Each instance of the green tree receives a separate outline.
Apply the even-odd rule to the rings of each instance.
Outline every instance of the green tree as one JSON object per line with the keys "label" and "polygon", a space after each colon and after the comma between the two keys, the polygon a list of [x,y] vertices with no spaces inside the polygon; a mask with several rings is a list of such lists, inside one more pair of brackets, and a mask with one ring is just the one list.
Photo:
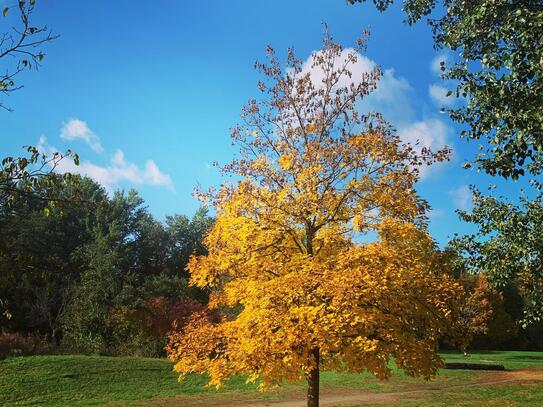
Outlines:
{"label": "green tree", "polygon": [[[456,96],[466,98],[466,103],[456,108],[448,109],[451,119],[466,126],[461,135],[469,140],[482,140],[480,153],[474,162],[489,174],[515,178],[524,174],[525,168],[533,174],[540,174],[543,170],[543,113],[541,107],[543,103],[543,2],[539,0],[432,0],[404,0],[403,7],[410,25],[433,12],[436,17],[428,20],[433,30],[436,47],[450,49],[461,58],[451,66],[442,65],[443,77],[456,83]],[[380,10],[386,9],[394,0],[372,0]],[[362,2],[366,0],[347,0],[351,3]]]}
{"label": "green tree", "polygon": [[166,221],[166,229],[171,242],[171,256],[172,268],[180,264],[187,264],[191,255],[204,255],[208,252],[203,242],[203,238],[214,222],[214,219],[208,215],[208,208],[201,207],[190,220],[186,215],[179,215],[167,216]]}
{"label": "green tree", "polygon": [[151,356],[161,352],[164,342],[144,330],[148,327],[143,319],[147,305],[160,298],[173,305],[179,300],[188,297],[206,299],[202,291],[195,288],[188,288],[186,278],[181,277],[192,249],[201,246],[203,230],[199,229],[200,224],[205,224],[208,218],[203,211],[199,211],[192,220],[180,215],[169,217],[166,225],[156,220],[147,210],[141,197],[134,190],[127,193],[117,192],[96,212],[96,222],[93,228],[93,240],[82,249],[85,267],[64,320],[66,334],[65,345],[80,352],[94,353],[135,354]]}
{"label": "green tree", "polygon": [[183,271],[192,252],[202,254],[201,239],[212,219],[201,209],[192,219],[178,215],[170,217],[167,224],[157,220],[148,212],[143,200],[135,191],[117,192],[109,197],[101,186],[90,179],[77,176],[65,177],[52,174],[20,186],[28,193],[17,193],[17,199],[0,202],[0,260],[0,313],[7,311],[13,316],[7,320],[7,312],[0,321],[0,328],[22,333],[38,333],[47,335],[55,342],[78,351],[149,355],[159,354],[164,345],[165,331],[161,339],[156,330],[151,334],[149,320],[153,310],[148,305],[159,304],[158,310],[168,317],[181,305],[195,299],[203,303],[207,298],[206,293],[196,288],[189,288]]}
{"label": "green tree", "polygon": [[471,212],[459,211],[461,219],[472,224],[478,228],[477,232],[471,235],[457,237],[451,241],[451,246],[463,257],[465,266],[470,270],[477,273],[482,272],[486,274],[496,287],[503,288],[512,282],[518,286],[524,300],[524,325],[543,320],[543,235],[540,228],[543,223],[543,207],[542,194],[532,201],[523,196],[518,205],[490,196],[484,196],[478,190],[473,190],[473,208]]}
{"label": "green tree", "polygon": [[137,288],[144,276],[140,273],[142,264],[137,255],[138,242],[142,235],[138,229],[138,225],[148,214],[143,206],[143,201],[133,189],[127,193],[117,192],[97,211],[96,222],[92,228],[93,240],[88,244],[81,248],[85,266],[64,319],[65,338],[64,343],[72,349],[80,352],[93,353],[105,353],[111,346],[114,335],[110,321],[110,312],[115,306],[126,305],[136,306],[139,299]]}
{"label": "green tree", "polygon": [[[13,317],[5,326],[17,330],[37,330],[49,334],[55,338],[60,332],[60,320],[84,264],[80,254],[80,248],[92,241],[91,225],[95,223],[95,211],[106,198],[105,191],[89,179],[75,179],[78,177],[49,184],[49,180],[37,180],[32,189],[32,197],[24,196],[9,205],[0,204],[0,228],[3,232],[0,238],[0,298],[6,300]],[[52,196],[59,197],[55,202],[34,199],[35,196]]]}
{"label": "green tree", "polygon": [[115,297],[121,289],[121,282],[120,275],[122,271],[120,266],[119,251],[115,243],[117,237],[115,230],[108,236],[100,235],[85,249],[89,262],[87,268],[82,272],[81,279],[78,285],[64,322],[65,332],[65,341],[73,351],[88,353],[103,353],[107,351],[112,333],[108,328],[109,312]]}

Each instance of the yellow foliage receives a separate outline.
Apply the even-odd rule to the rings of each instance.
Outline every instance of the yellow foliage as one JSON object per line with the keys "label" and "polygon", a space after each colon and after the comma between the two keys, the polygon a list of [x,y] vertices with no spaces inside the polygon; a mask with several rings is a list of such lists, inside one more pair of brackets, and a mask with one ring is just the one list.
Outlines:
{"label": "yellow foliage", "polygon": [[[231,375],[248,375],[248,381],[259,380],[263,388],[308,375],[315,367],[315,349],[320,355],[320,368],[372,373],[381,379],[390,377],[389,361],[393,360],[410,375],[428,377],[433,375],[441,362],[436,352],[437,339],[448,331],[460,308],[461,286],[450,278],[443,260],[425,226],[426,203],[415,193],[418,168],[432,152],[425,151],[426,158],[400,140],[380,118],[363,120],[353,113],[355,105],[348,102],[367,93],[367,88],[350,87],[324,112],[315,101],[326,98],[303,78],[287,80],[280,71],[269,70],[277,86],[291,86],[269,102],[270,109],[282,108],[280,123],[270,131],[259,131],[256,137],[248,138],[243,128],[233,131],[234,140],[240,147],[241,157],[223,168],[240,179],[234,184],[224,184],[218,193],[208,196],[215,205],[217,220],[205,240],[209,255],[192,258],[188,266],[192,284],[212,289],[210,306],[225,311],[221,322],[211,322],[204,316],[195,316],[183,331],[171,335],[168,352],[182,378],[189,373],[207,373],[212,386],[218,386]],[[247,125],[265,129],[263,106],[245,108]],[[342,51],[334,44],[325,42],[330,56]],[[346,121],[357,120],[356,132]],[[334,66],[330,61],[323,60],[324,66]]]}
{"label": "yellow foliage", "polygon": [[282,169],[287,170],[292,167],[293,163],[292,162],[292,157],[288,155],[284,154],[279,157],[278,163]]}

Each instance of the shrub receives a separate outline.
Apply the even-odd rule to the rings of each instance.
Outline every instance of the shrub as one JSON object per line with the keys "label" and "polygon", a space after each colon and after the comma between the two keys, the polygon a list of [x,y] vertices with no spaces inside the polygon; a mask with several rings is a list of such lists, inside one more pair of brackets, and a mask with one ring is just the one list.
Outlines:
{"label": "shrub", "polygon": [[57,349],[49,340],[48,336],[35,333],[23,334],[4,331],[0,331],[0,358],[4,358],[10,356],[23,356],[56,353]]}

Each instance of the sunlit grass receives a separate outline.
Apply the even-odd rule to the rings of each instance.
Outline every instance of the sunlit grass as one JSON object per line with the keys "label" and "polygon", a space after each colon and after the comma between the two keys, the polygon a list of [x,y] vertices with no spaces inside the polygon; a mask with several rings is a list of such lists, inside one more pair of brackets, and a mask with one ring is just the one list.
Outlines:
{"label": "sunlit grass", "polygon": [[[270,393],[257,393],[255,384],[246,385],[243,378],[232,378],[218,394],[214,388],[205,387],[206,378],[193,374],[180,384],[170,362],[163,359],[69,355],[65,356],[42,356],[10,358],[0,362],[0,406],[75,406],[112,404],[117,405],[143,405],[153,400],[185,400],[184,405],[190,405],[192,400],[215,400],[222,398],[226,400],[251,399],[278,399],[297,396],[303,397],[305,383],[290,384]],[[439,376],[429,382],[408,377],[397,371],[391,381],[383,383],[368,375],[328,372],[322,374],[321,385],[323,393],[332,392],[336,389],[357,389],[375,392],[394,392],[433,386],[451,389],[438,392],[439,404],[435,404],[436,394],[426,400],[422,394],[416,402],[403,397],[400,406],[460,405],[491,405],[493,399],[501,399],[521,404],[510,405],[543,405],[543,386],[516,385],[462,388],[463,384],[476,383],[476,379],[486,373],[457,370],[441,370]],[[543,353],[529,352],[476,352],[466,358],[461,354],[449,352],[442,355],[449,361],[469,361],[475,363],[503,363],[508,370],[529,367],[543,369]]]}

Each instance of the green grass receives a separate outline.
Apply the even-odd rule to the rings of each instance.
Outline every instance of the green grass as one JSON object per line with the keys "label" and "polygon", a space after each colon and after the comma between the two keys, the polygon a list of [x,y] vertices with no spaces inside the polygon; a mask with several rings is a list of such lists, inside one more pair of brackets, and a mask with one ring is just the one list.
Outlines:
{"label": "green grass", "polygon": [[[206,380],[204,376],[191,375],[183,382],[178,384],[176,374],[172,372],[172,364],[166,360],[157,359],[69,355],[65,356],[42,356],[9,358],[0,362],[0,406],[77,406],[100,405],[145,405],[149,403],[168,405],[168,400],[176,400],[179,405],[205,405],[206,399],[211,404],[218,400],[242,400],[279,399],[290,397],[303,397],[304,383],[290,384],[276,391],[262,394],[255,391],[255,385],[246,385],[242,378],[232,378],[219,393],[213,388],[204,387]],[[329,372],[322,373],[321,385],[323,393],[353,389],[362,389],[374,392],[388,392],[405,391],[436,386],[451,389],[430,395],[419,394],[417,400],[405,399],[397,406],[445,406],[492,405],[492,400],[504,400],[503,405],[539,406],[543,405],[543,383],[538,386],[509,384],[502,386],[474,387],[459,388],[465,384],[473,383],[485,373],[459,370],[444,370],[429,383],[408,377],[398,371],[390,382],[382,383],[371,376]],[[527,352],[488,352],[474,353],[468,359],[460,354],[450,352],[442,354],[447,361],[469,361],[475,363],[503,363],[507,369],[536,368],[543,369],[543,353]]]}
{"label": "green grass", "polygon": [[[45,406],[100,405],[117,401],[129,402],[148,399],[159,396],[167,397],[215,392],[215,390],[205,387],[206,377],[191,375],[181,383],[177,382],[177,375],[172,372],[172,364],[166,360],[159,359],[70,355],[68,356],[42,356],[10,358],[0,362],[0,405],[41,405]],[[225,391],[240,390],[251,391],[255,386],[246,386],[242,378],[234,378],[225,387]]]}
{"label": "green grass", "polygon": [[[448,390],[431,391],[410,395],[402,395],[401,399],[386,403],[387,406],[402,407],[484,407],[488,406],[543,407],[543,382],[529,382],[518,384],[513,383],[496,385],[476,386],[476,379],[483,379],[485,375],[493,373],[458,370],[442,370],[437,378],[432,380],[429,387],[433,384]],[[508,371],[513,371],[521,369],[537,369],[543,371],[543,352],[499,351],[482,351],[469,354],[466,358],[463,354],[456,352],[442,352],[442,357],[448,362],[461,362],[487,364],[503,364]],[[405,386],[399,385],[408,382],[415,383],[413,379],[402,380],[401,372],[398,377],[387,384],[387,391],[406,391]],[[357,404],[349,407],[355,407],[384,406],[380,404]]]}
{"label": "green grass", "polygon": [[442,352],[441,356],[448,362],[488,363],[499,363],[504,365],[508,369],[513,369],[529,367],[539,367],[543,368],[543,352],[506,351],[479,351],[474,353],[470,353],[467,357],[460,353],[451,351],[449,352]]}
{"label": "green grass", "polygon": [[[540,382],[527,384],[494,386],[471,387],[459,389],[452,391],[440,391],[439,393],[421,394],[417,394],[412,397],[404,396],[404,400],[397,400],[385,405],[396,407],[510,407],[539,407],[543,406],[543,386]],[[383,407],[382,403],[376,404],[357,404],[343,407]]]}

